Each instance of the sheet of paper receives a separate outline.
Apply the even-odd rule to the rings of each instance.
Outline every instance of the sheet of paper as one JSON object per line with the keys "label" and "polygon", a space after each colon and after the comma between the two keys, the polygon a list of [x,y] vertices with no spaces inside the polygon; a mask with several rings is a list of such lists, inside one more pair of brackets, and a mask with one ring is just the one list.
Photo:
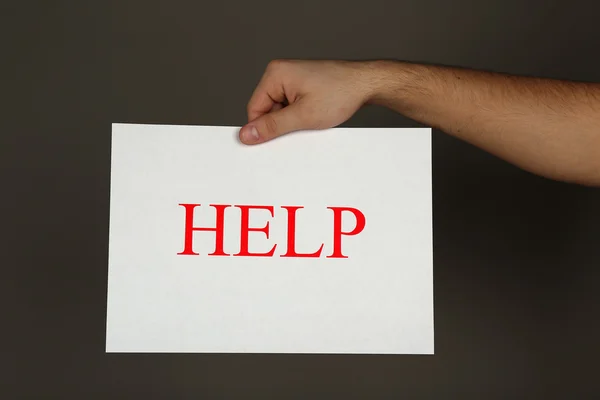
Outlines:
{"label": "sheet of paper", "polygon": [[312,353],[434,354],[432,238],[431,129],[381,129],[343,128],[295,133],[258,146],[245,146],[237,141],[237,127],[113,124],[106,352]]}

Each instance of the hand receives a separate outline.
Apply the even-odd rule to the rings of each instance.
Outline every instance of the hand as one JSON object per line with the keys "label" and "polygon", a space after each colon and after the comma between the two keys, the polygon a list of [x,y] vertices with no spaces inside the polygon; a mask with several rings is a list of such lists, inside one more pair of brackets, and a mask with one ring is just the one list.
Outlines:
{"label": "hand", "polygon": [[270,63],[249,102],[247,108],[249,122],[240,131],[240,140],[246,144],[256,144],[264,142],[293,131],[323,129],[334,127],[346,121],[367,102],[370,94],[367,63],[347,61],[310,61],[278,60]]}

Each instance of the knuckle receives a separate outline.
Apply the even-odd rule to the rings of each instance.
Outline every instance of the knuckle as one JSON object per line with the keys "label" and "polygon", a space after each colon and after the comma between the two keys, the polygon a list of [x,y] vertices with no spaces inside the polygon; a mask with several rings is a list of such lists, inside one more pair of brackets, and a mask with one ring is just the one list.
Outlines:
{"label": "knuckle", "polygon": [[281,70],[284,66],[286,64],[286,60],[280,59],[273,59],[275,60],[271,60],[267,66],[267,71],[271,72],[275,72]]}
{"label": "knuckle", "polygon": [[265,129],[269,136],[274,135],[277,133],[278,125],[276,120],[272,116],[269,115],[265,116],[264,121],[263,121]]}

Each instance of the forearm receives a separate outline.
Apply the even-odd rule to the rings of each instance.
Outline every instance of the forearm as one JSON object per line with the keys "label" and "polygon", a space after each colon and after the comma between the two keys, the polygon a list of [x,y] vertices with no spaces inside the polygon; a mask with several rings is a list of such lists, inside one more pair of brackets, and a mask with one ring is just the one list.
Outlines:
{"label": "forearm", "polygon": [[422,123],[440,129],[534,173],[554,179],[590,185],[600,185],[600,84],[567,82],[554,80],[512,76],[471,70],[393,62],[376,62],[367,67],[371,77],[370,86],[372,90],[369,97],[370,103],[386,106]]}

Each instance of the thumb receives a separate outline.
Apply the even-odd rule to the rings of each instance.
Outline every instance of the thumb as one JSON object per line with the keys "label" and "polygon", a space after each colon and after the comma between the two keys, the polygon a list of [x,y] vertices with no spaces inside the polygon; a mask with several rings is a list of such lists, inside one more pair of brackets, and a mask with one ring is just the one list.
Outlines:
{"label": "thumb", "polygon": [[242,127],[240,131],[240,140],[245,144],[257,144],[262,143],[291,132],[307,128],[307,124],[302,117],[302,108],[300,104],[295,103],[278,110],[270,112],[261,116]]}

